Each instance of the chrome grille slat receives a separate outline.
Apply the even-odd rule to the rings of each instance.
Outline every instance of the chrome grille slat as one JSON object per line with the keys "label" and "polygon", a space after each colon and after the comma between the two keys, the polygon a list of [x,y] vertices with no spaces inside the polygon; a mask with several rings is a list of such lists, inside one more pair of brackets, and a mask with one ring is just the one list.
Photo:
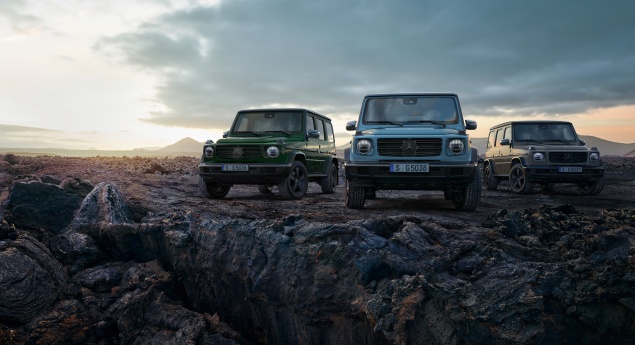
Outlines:
{"label": "chrome grille slat", "polygon": [[[420,157],[439,156],[442,152],[442,138],[417,138],[413,139],[407,138],[398,138],[396,139],[378,139],[378,154],[381,156],[412,157]],[[413,140],[417,147],[416,153],[410,155],[406,155],[403,151],[402,146],[406,140]]]}

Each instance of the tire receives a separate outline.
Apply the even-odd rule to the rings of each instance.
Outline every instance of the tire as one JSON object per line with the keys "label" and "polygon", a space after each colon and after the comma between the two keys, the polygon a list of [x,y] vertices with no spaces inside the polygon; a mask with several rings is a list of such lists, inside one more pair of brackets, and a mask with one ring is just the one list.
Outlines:
{"label": "tire", "polygon": [[320,182],[322,193],[327,194],[331,194],[335,193],[335,189],[337,184],[338,174],[338,170],[336,164],[331,163],[327,176],[322,178]]}
{"label": "tire", "polygon": [[497,177],[495,176],[494,175],[490,165],[491,164],[487,164],[484,169],[483,178],[483,183],[486,189],[489,190],[496,190],[498,186],[499,182]]}
{"label": "tire", "polygon": [[220,199],[226,196],[230,190],[231,185],[216,182],[206,181],[201,177],[199,175],[198,184],[199,190],[202,195],[207,198],[212,199]]}
{"label": "tire", "polygon": [[274,185],[258,185],[258,191],[263,194],[268,194],[272,193],[272,190]]}
{"label": "tire", "polygon": [[369,199],[369,200],[377,198],[376,197],[376,191],[374,187],[366,187],[365,190],[365,199]]}
{"label": "tire", "polygon": [[520,164],[515,164],[512,168],[510,172],[509,179],[510,188],[511,188],[513,192],[520,194],[527,194],[531,192],[532,188],[532,183],[528,181],[527,177],[525,172]]}
{"label": "tire", "polygon": [[463,211],[471,211],[475,210],[479,202],[481,194],[483,177],[481,169],[477,168],[474,175],[472,179],[465,188],[461,188],[456,192],[452,194],[452,200],[454,205],[456,209]]}
{"label": "tire", "polygon": [[366,194],[364,187],[354,186],[350,186],[348,179],[345,183],[346,195],[346,206],[351,209],[361,209],[364,207]]}
{"label": "tire", "polygon": [[284,181],[278,185],[279,192],[283,199],[287,200],[300,199],[306,194],[308,187],[308,176],[306,168],[304,164],[300,161],[294,161],[291,167],[289,175]]}
{"label": "tire", "polygon": [[604,178],[599,179],[601,180],[590,182],[578,183],[578,190],[579,190],[581,194],[589,196],[596,195],[600,193],[603,189],[604,185]]}

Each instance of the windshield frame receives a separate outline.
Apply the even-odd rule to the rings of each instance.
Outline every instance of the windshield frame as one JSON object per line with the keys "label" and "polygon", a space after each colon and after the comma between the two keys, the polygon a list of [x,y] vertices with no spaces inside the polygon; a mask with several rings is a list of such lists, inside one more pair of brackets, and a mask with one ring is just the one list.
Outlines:
{"label": "windshield frame", "polygon": [[303,111],[294,109],[295,110],[264,110],[242,111],[238,112],[231,127],[230,133],[237,134],[251,133],[255,136],[259,136],[266,133],[268,135],[288,135],[301,133],[304,125],[303,122],[305,115]]}
{"label": "windshield frame", "polygon": [[543,144],[555,142],[568,145],[571,144],[579,144],[579,139],[572,124],[565,122],[558,122],[548,123],[534,122],[532,123],[515,123],[513,131],[513,138],[515,142],[525,142],[530,143],[534,142]]}
{"label": "windshield frame", "polygon": [[390,95],[388,96],[380,96],[368,97],[365,102],[361,118],[364,125],[395,125],[399,126],[408,125],[439,125],[458,124],[460,120],[460,109],[456,97],[449,95]]}

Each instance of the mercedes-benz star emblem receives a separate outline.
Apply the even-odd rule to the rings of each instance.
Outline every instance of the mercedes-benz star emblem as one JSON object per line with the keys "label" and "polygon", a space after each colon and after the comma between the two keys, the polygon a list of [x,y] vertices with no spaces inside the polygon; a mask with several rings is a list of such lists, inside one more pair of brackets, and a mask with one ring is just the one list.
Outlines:
{"label": "mercedes-benz star emblem", "polygon": [[242,158],[244,153],[242,147],[235,147],[232,152],[232,157],[236,159]]}
{"label": "mercedes-benz star emblem", "polygon": [[416,153],[418,147],[414,139],[405,139],[401,147],[403,154],[406,156],[414,156]]}

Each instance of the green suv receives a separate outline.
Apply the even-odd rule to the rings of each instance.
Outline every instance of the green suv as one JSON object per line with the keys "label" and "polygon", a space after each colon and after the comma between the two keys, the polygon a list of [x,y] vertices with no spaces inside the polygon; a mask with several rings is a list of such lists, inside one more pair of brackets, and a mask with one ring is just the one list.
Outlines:
{"label": "green suv", "polygon": [[580,140],[570,122],[558,121],[513,121],[496,125],[490,129],[484,166],[484,184],[486,189],[491,190],[497,189],[499,181],[508,180],[512,191],[521,194],[526,194],[531,192],[534,186],[541,186],[543,190],[549,191],[554,188],[554,183],[576,183],[580,192],[584,195],[596,195],[602,191],[604,184],[604,168],[602,164],[599,151],[595,147],[588,149],[585,145],[584,141]]}
{"label": "green suv", "polygon": [[480,199],[482,182],[481,171],[478,167],[478,154],[476,148],[472,147],[466,130],[476,129],[476,122],[463,119],[458,96],[451,93],[407,93],[405,94],[385,94],[369,95],[364,98],[358,121],[352,121],[347,124],[346,130],[355,131],[350,147],[345,150],[346,196],[346,205],[350,208],[363,208],[366,199],[375,198],[377,189],[400,190],[442,190],[446,199],[451,201],[458,210],[475,210]]}
{"label": "green suv", "polygon": [[227,195],[233,184],[242,184],[257,185],[260,193],[271,193],[273,187],[277,186],[279,194],[285,199],[300,199],[306,194],[309,182],[319,183],[323,193],[334,193],[338,180],[338,166],[333,129],[330,118],[309,110],[297,108],[283,108],[281,109],[264,109],[242,110],[237,113],[230,131],[226,132],[216,143],[210,140],[205,143],[199,166],[199,190],[206,198],[222,198]]}

